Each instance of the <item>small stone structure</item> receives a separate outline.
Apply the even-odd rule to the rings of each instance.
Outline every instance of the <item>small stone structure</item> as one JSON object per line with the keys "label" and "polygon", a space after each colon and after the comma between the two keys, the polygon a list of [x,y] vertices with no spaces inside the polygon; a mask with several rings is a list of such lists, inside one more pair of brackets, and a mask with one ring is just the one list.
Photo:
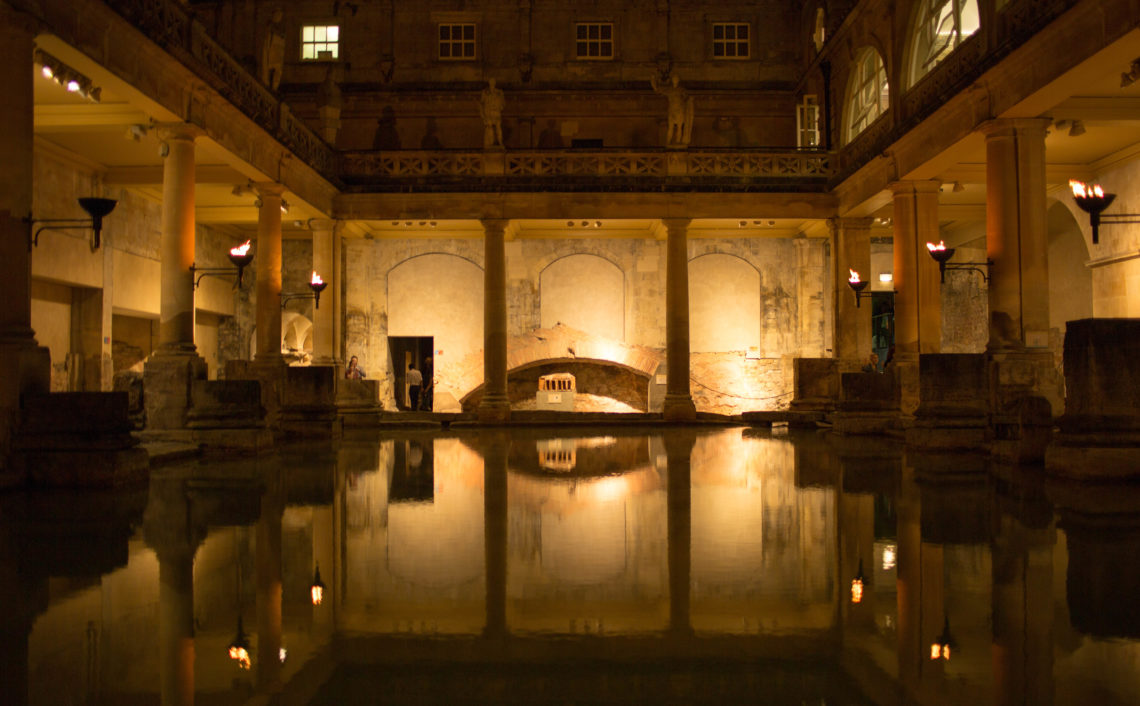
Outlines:
{"label": "small stone structure", "polygon": [[842,373],[840,379],[840,399],[837,411],[833,417],[833,431],[843,434],[882,434],[896,426],[900,413],[900,387],[895,374],[888,373]]}
{"label": "small stone structure", "polygon": [[1064,371],[1066,387],[1065,411],[1059,420],[1059,431],[1046,451],[1046,466],[1051,473],[1078,478],[1122,479],[1140,477],[1140,319],[1086,319],[1067,322],[1064,349]]}
{"label": "small stone structure", "polygon": [[339,436],[342,427],[337,410],[337,379],[340,372],[339,367],[327,366],[295,366],[286,368],[284,380],[280,421],[282,431],[288,435],[323,436]]}
{"label": "small stone structure", "polygon": [[539,378],[536,405],[539,410],[573,411],[576,391],[576,381],[574,375],[567,373],[556,373],[548,375],[544,375]]}
{"label": "small stone structure", "polygon": [[919,403],[912,426],[906,430],[907,447],[928,450],[984,450],[987,445],[988,381],[985,354],[922,354],[919,358]]}

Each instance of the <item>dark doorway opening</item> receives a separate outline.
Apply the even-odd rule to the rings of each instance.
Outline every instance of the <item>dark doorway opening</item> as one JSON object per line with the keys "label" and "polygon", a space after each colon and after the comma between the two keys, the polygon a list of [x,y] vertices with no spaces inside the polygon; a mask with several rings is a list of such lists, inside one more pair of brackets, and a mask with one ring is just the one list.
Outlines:
{"label": "dark doorway opening", "polygon": [[430,360],[433,357],[434,337],[401,337],[389,336],[388,341],[392,368],[394,376],[394,395],[397,408],[402,411],[412,411],[407,382],[407,374],[409,363],[422,373],[423,380],[417,409],[432,411],[432,366]]}
{"label": "dark doorway opening", "polygon": [[873,292],[871,296],[872,310],[872,350],[879,356],[880,366],[886,363],[889,355],[894,346],[894,292]]}

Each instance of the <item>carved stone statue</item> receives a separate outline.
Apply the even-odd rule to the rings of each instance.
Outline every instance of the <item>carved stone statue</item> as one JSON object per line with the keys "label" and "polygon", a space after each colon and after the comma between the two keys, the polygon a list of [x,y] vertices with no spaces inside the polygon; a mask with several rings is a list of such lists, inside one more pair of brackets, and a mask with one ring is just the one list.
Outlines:
{"label": "carved stone statue", "polygon": [[539,136],[538,145],[538,149],[562,149],[564,146],[563,141],[555,120],[551,119],[547,121],[546,126]]}
{"label": "carved stone statue", "polygon": [[282,9],[278,6],[274,10],[261,45],[259,71],[262,82],[272,90],[276,91],[280,83],[285,57],[285,35]]}
{"label": "carved stone statue", "polygon": [[395,112],[393,107],[389,105],[383,108],[381,117],[379,120],[373,143],[373,149],[378,150],[397,150],[401,149],[401,143],[399,134],[397,129]]}
{"label": "carved stone statue", "polygon": [[340,85],[336,80],[337,66],[330,65],[326,71],[326,77],[318,89],[318,113],[320,117],[322,134],[326,141],[335,146],[337,134],[341,125],[340,117],[343,104],[343,99]]}
{"label": "carved stone statue", "polygon": [[425,132],[421,140],[420,150],[431,151],[444,149],[438,134],[438,127],[435,117],[428,117],[425,126]]}
{"label": "carved stone statue", "polygon": [[494,78],[488,80],[488,87],[482,91],[480,98],[480,113],[484,126],[484,148],[503,147],[502,114],[505,104],[504,92],[496,88],[496,82]]}
{"label": "carved stone statue", "polygon": [[679,83],[679,78],[675,73],[672,77],[671,84],[663,85],[659,84],[654,76],[650,76],[650,85],[655,92],[664,95],[668,100],[668,108],[667,117],[668,125],[666,141],[667,145],[673,147],[683,147],[689,144],[691,137],[694,112],[694,100]]}

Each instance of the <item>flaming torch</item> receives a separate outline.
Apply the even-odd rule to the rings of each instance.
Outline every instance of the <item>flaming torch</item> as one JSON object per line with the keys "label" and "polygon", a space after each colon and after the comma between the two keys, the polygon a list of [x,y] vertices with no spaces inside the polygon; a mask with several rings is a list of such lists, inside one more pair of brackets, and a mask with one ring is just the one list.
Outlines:
{"label": "flaming torch", "polygon": [[868,286],[869,282],[861,280],[859,273],[853,270],[849,269],[850,276],[847,282],[849,286],[855,294],[856,305],[858,309],[860,305],[860,300],[864,290]]}
{"label": "flaming torch", "polygon": [[315,308],[319,308],[319,300],[321,292],[327,287],[327,283],[321,278],[319,274],[313,271],[309,285],[314,292],[315,304]]}
{"label": "flaming torch", "polygon": [[250,645],[248,637],[244,632],[241,618],[239,615],[237,633],[234,639],[228,647],[228,654],[231,659],[235,660],[240,668],[248,671],[251,667],[251,661],[249,651]]}
{"label": "flaming torch", "polygon": [[938,245],[927,241],[926,246],[931,257],[939,264],[940,272],[940,282],[944,284],[945,278],[945,272],[947,263],[953,256],[956,250],[955,248],[948,248],[941,239]]}
{"label": "flaming torch", "polygon": [[1083,210],[1089,213],[1093,244],[1098,244],[1099,228],[1101,221],[1101,215],[1114,201],[1116,194],[1106,193],[1099,184],[1088,185],[1078,180],[1070,180],[1069,184],[1072,190],[1075,203]]}
{"label": "flaming torch", "polygon": [[860,559],[858,571],[851,584],[851,604],[858,604],[862,601],[864,589],[864,580],[862,559]]}
{"label": "flaming torch", "polygon": [[321,578],[319,570],[319,564],[317,564],[315,570],[313,582],[311,585],[311,599],[313,605],[320,605],[323,600],[323,594],[325,587],[326,587]]}
{"label": "flaming torch", "polygon": [[229,259],[238,270],[237,282],[239,289],[242,285],[244,270],[253,260],[253,255],[250,251],[251,247],[251,241],[247,240],[244,244],[231,248],[228,254]]}

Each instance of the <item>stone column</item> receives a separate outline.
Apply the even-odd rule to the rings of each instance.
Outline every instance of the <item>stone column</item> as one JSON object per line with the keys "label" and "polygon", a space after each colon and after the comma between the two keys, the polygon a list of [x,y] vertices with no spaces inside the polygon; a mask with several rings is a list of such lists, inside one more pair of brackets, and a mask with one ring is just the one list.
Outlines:
{"label": "stone column", "polygon": [[[818,238],[796,237],[794,243],[796,250],[797,274],[797,300],[801,303],[798,308],[797,353],[798,357],[817,358],[823,356],[826,349],[828,339],[826,322],[830,321],[832,313],[825,296],[827,273],[826,253],[824,248],[825,240]],[[821,301],[821,306],[817,307],[810,304],[814,300]]]}
{"label": "stone column", "polygon": [[1049,123],[1047,119],[992,120],[981,128],[986,137],[986,169],[987,255],[991,260],[989,290],[990,332],[988,350],[1018,350],[1026,348],[1048,348],[1049,329],[1045,157],[1045,130]]}
{"label": "stone column", "polygon": [[185,427],[189,398],[190,380],[207,378],[207,363],[197,353],[194,341],[195,317],[193,276],[190,270],[195,254],[195,138],[199,134],[196,127],[186,124],[163,126],[159,131],[164,153],[161,245],[161,288],[159,338],[155,351],[144,367],[144,384],[148,427],[152,429],[178,429]]}
{"label": "stone column", "polygon": [[893,196],[893,272],[895,320],[895,350],[894,361],[901,387],[901,409],[906,414],[914,414],[919,402],[918,356],[923,353],[938,353],[941,349],[941,279],[938,265],[930,256],[926,247],[927,242],[939,242],[938,212],[939,182],[933,180],[896,182],[891,185]]}
{"label": "stone column", "polygon": [[924,661],[929,654],[923,651],[921,623],[922,577],[921,502],[912,467],[904,464],[901,484],[896,507],[897,525],[897,554],[896,575],[898,674],[901,685],[912,694],[916,688]]}
{"label": "stone column", "polygon": [[255,362],[267,366],[283,366],[281,347],[282,236],[281,223],[281,204],[284,186],[274,183],[257,183],[256,187],[259,197],[258,230],[255,262],[257,275],[256,296],[256,339]]}
{"label": "stone column", "polygon": [[321,298],[321,307],[314,308],[313,335],[313,364],[339,367],[340,362],[337,358],[337,347],[334,342],[334,324],[339,314],[339,298],[335,294],[340,288],[343,274],[337,265],[334,250],[334,235],[338,221],[327,219],[315,219],[309,222],[313,233],[313,269],[329,284]]}
{"label": "stone column", "polygon": [[696,419],[695,406],[691,396],[690,380],[689,298],[687,232],[690,219],[677,218],[661,219],[667,231],[666,316],[666,339],[667,381],[663,412],[664,420],[683,421]]}
{"label": "stone column", "polygon": [[505,637],[509,631],[506,612],[508,557],[508,459],[511,439],[502,431],[491,434],[482,450],[484,462],[484,527],[486,592],[486,620],[484,634],[489,637]]}
{"label": "stone column", "polygon": [[841,371],[858,371],[866,361],[871,351],[871,317],[870,286],[865,290],[863,299],[857,307],[855,296],[847,282],[850,276],[849,271],[858,272],[862,280],[870,281],[871,275],[870,254],[870,232],[872,218],[842,218],[832,220],[830,224],[834,241],[833,275],[835,299],[834,305],[835,325],[835,338],[834,345],[835,357],[840,361]]}
{"label": "stone column", "polygon": [[994,703],[1003,706],[1019,704],[1037,704],[1047,706],[1054,701],[1053,654],[1054,637],[1053,554],[1057,528],[1051,521],[1039,528],[1029,527],[1006,515],[991,548],[993,587],[992,594]]}
{"label": "stone column", "polygon": [[0,210],[0,278],[4,283],[4,296],[0,298],[0,370],[5,371],[0,377],[0,470],[7,465],[10,436],[18,424],[20,396],[27,392],[47,392],[50,388],[50,359],[48,350],[37,345],[31,325],[31,227],[26,219],[32,215],[33,172],[33,44],[36,28],[33,18],[0,3],[0,85],[4,85],[4,98],[0,103]]}
{"label": "stone column", "polygon": [[[1049,329],[1045,154],[1045,129],[1050,121],[1038,119],[994,120],[981,127],[986,139],[987,169],[987,256],[992,262],[988,292],[990,321],[987,354],[992,367],[990,376],[997,384],[991,392],[991,411],[1006,418],[1017,417],[1023,401],[1030,396],[1043,396],[1051,403],[1053,415],[1059,414],[1063,407],[1060,377],[1049,344]],[[1029,458],[1043,456],[1043,449],[1027,448],[1017,453]]]}
{"label": "stone column", "polygon": [[482,221],[485,233],[484,308],[484,393],[478,412],[479,420],[487,422],[504,422],[510,420],[510,406],[507,391],[507,321],[505,231],[508,221],[504,219],[486,219]]}

